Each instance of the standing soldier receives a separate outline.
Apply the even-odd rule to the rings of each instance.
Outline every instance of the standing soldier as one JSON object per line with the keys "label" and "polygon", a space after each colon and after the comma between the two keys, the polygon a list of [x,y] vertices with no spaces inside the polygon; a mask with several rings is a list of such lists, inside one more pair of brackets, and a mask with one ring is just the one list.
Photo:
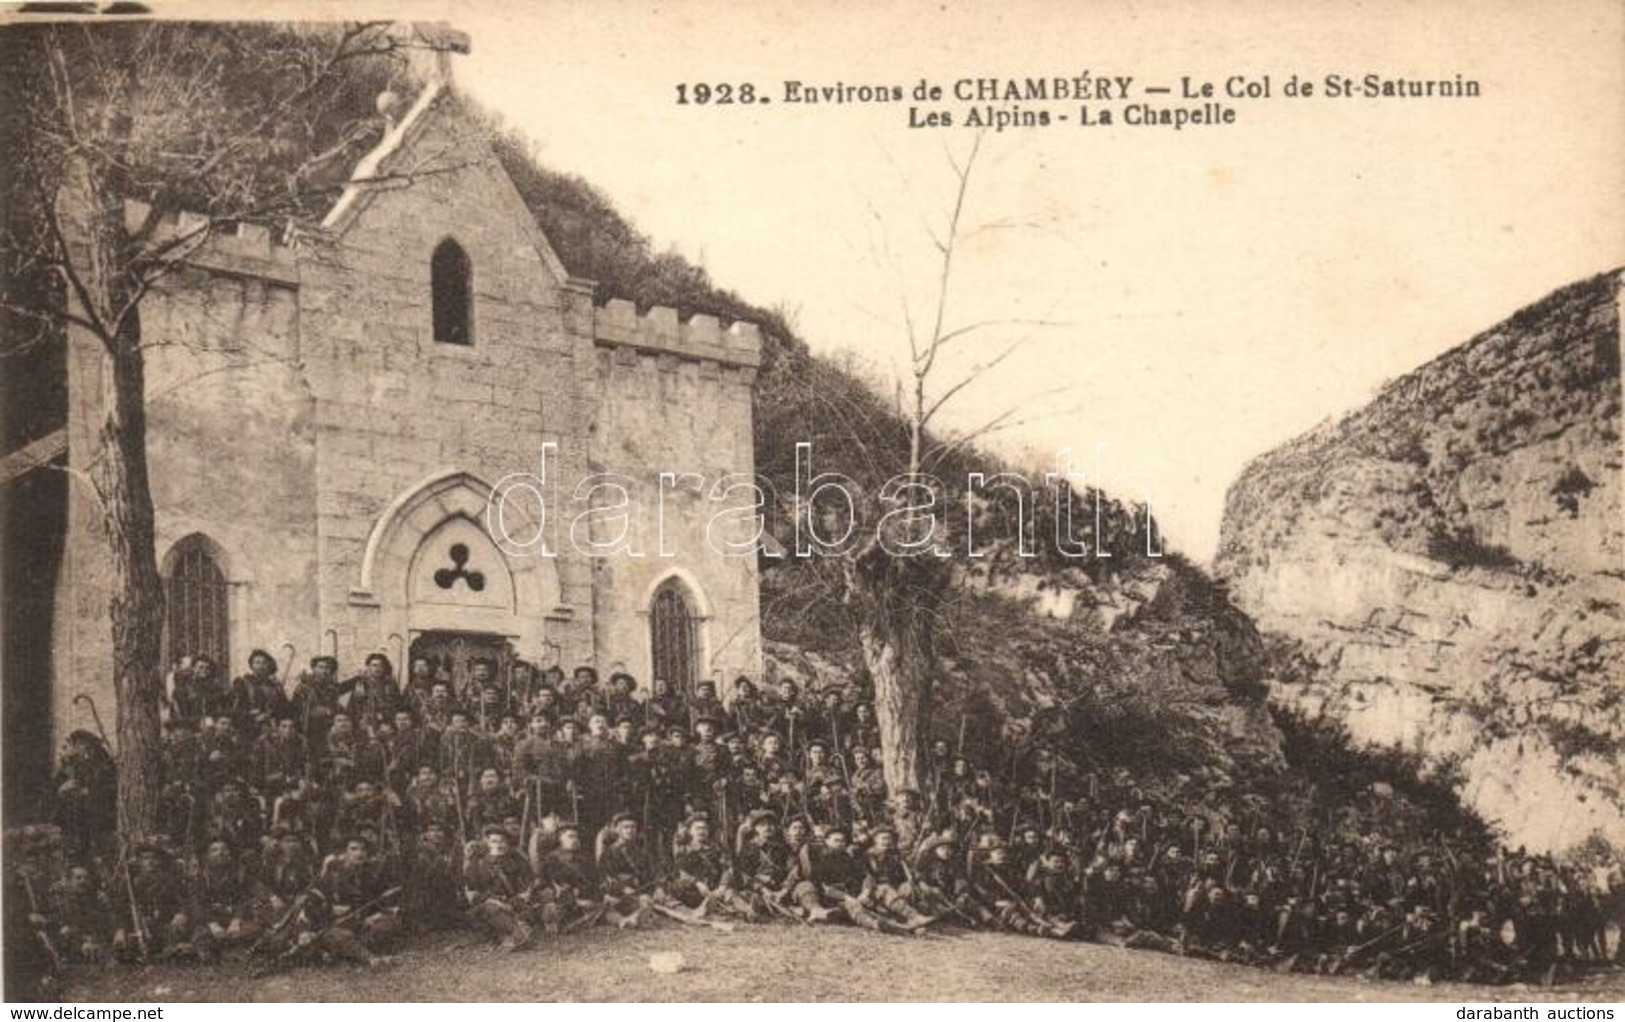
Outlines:
{"label": "standing soldier", "polygon": [[401,705],[401,696],[390,659],[380,651],[366,657],[363,674],[347,679],[341,686],[344,696],[344,705],[358,727],[370,733],[380,722],[390,719],[397,706]]}
{"label": "standing soldier", "polygon": [[231,715],[235,718],[238,730],[249,740],[253,740],[287,709],[287,700],[281,684],[276,675],[278,665],[273,657],[263,650],[256,649],[249,656],[249,672],[233,680],[231,687]]}
{"label": "standing soldier", "polygon": [[683,701],[680,696],[671,691],[670,682],[664,678],[655,678],[652,684],[652,690],[644,709],[646,723],[658,729],[664,734],[669,727],[674,724],[686,726]]}
{"label": "standing soldier", "polygon": [[480,770],[494,762],[485,740],[471,728],[468,713],[460,708],[451,711],[449,725],[441,735],[439,774],[457,787],[460,797],[470,795]]}
{"label": "standing soldier", "polygon": [[340,689],[336,680],[338,666],[336,658],[320,654],[309,661],[309,670],[303,673],[295,686],[290,699],[290,714],[297,722],[306,739],[312,754],[319,755],[325,748],[326,739],[334,717],[339,711]]}
{"label": "standing soldier", "polygon": [[607,718],[601,713],[594,712],[588,720],[588,733],[581,741],[576,757],[574,774],[580,805],[578,821],[586,833],[596,833],[619,808],[623,795],[622,787],[626,752],[609,734]]}

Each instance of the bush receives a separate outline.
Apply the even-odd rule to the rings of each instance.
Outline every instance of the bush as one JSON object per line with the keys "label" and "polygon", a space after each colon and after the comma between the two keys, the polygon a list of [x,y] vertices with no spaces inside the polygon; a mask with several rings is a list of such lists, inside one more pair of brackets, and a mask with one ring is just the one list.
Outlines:
{"label": "bush", "polygon": [[1479,540],[1472,526],[1463,526],[1454,529],[1436,528],[1428,535],[1427,555],[1457,569],[1474,567],[1502,571],[1516,569],[1520,563],[1505,546],[1486,544]]}

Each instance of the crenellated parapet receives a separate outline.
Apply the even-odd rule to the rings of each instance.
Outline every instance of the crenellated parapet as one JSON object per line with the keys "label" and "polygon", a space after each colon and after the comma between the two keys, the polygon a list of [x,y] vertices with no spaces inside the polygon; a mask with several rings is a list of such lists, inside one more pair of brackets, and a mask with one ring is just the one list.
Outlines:
{"label": "crenellated parapet", "polygon": [[254,277],[290,286],[298,284],[298,253],[270,228],[259,224],[220,221],[205,215],[186,211],[161,215],[156,224],[147,227],[151,206],[131,199],[125,203],[126,227],[132,233],[146,229],[145,242],[149,248],[163,250],[163,256],[202,269],[238,276]]}
{"label": "crenellated parapet", "polygon": [[657,306],[640,315],[634,303],[616,298],[597,310],[593,325],[593,341],[600,346],[627,350],[635,354],[663,356],[754,371],[761,364],[761,339],[757,324],[742,321],[723,327],[716,316],[697,314],[683,322],[675,308]]}

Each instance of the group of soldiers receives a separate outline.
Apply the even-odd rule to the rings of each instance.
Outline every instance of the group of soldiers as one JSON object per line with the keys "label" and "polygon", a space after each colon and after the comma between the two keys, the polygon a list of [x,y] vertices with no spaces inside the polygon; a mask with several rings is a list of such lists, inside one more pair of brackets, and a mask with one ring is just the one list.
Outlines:
{"label": "group of soldiers", "polygon": [[1488,982],[1551,981],[1564,963],[1602,967],[1619,961],[1620,863],[1575,864],[1394,832],[1384,813],[1346,816],[1337,826],[1275,829],[1272,806],[1253,796],[1186,801],[1146,793],[1123,769],[1088,772],[1051,749],[1030,742],[967,752],[963,737],[931,743],[918,789],[888,790],[871,696],[860,683],[805,692],[788,679],[766,693],[741,676],[723,701],[711,680],[680,693],[659,679],[645,695],[630,674],[474,662],[461,677],[421,656],[398,681],[388,656],[374,654],[348,679],[323,655],[286,685],[272,656],[255,650],[247,673],[226,684],[205,657],[184,659],[169,678],[158,835],[139,843],[118,840],[112,820],[113,765],[101,740],[81,731],[69,739],[56,779],[56,822],[14,854],[6,906],[27,908],[27,936],[55,967],[74,962],[248,957],[266,967],[331,961],[376,962],[403,934],[463,927],[515,951],[595,924],[641,927],[657,918],[723,930],[748,921],[810,927],[840,922],[916,938],[951,927],[1004,930],[1058,940],[1093,940],[1295,971]]}

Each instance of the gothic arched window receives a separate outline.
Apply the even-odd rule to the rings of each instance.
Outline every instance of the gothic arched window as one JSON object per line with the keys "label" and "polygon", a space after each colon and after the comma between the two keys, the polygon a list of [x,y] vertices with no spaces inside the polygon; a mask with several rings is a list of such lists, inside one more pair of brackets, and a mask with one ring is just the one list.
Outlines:
{"label": "gothic arched window", "polygon": [[661,585],[655,593],[650,610],[650,619],[653,678],[665,678],[676,692],[691,692],[698,675],[698,648],[695,615],[679,581],[672,578]]}
{"label": "gothic arched window", "polygon": [[471,262],[462,247],[448,237],[435,248],[431,261],[431,291],[434,339],[437,343],[467,345],[473,344],[473,299]]}
{"label": "gothic arched window", "polygon": [[180,656],[206,654],[224,670],[230,663],[228,599],[229,583],[201,536],[192,536],[180,542],[171,556],[168,575],[165,580],[166,601],[165,662],[172,662]]}

